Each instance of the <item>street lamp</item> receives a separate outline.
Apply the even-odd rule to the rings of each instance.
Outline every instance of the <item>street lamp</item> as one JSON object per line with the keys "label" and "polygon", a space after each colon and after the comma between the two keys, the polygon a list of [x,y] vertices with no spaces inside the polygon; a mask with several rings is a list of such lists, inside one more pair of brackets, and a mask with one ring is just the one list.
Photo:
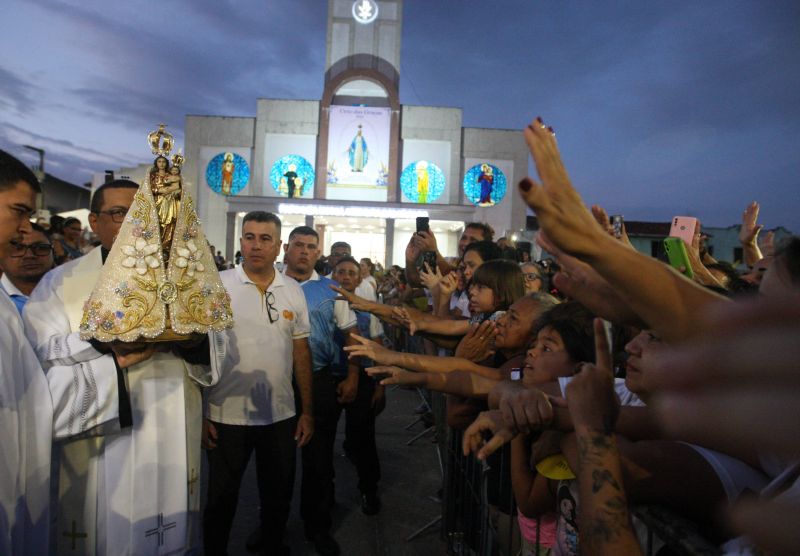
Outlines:
{"label": "street lamp", "polygon": [[23,145],[24,148],[37,152],[39,155],[39,165],[38,170],[35,170],[34,172],[39,180],[42,192],[41,195],[41,208],[46,208],[45,199],[45,194],[44,183],[45,175],[44,166],[45,150],[40,148],[28,145]]}

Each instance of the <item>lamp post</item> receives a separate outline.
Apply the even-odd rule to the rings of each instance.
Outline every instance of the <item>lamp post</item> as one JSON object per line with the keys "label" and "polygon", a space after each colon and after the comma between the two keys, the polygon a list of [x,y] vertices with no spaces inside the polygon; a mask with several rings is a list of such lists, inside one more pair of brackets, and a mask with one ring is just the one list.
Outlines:
{"label": "lamp post", "polygon": [[44,183],[45,175],[44,166],[45,150],[40,148],[28,145],[23,145],[24,148],[37,152],[39,155],[39,165],[38,170],[35,170],[34,172],[39,180],[41,187],[42,192],[40,201],[41,205],[40,208],[46,208],[45,199],[45,192]]}

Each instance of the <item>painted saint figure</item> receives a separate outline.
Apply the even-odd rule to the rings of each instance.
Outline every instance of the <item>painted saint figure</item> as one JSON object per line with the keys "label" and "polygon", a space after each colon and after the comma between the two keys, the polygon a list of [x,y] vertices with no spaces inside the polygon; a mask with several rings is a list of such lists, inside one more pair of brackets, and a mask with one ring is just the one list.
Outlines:
{"label": "painted saint figure", "polygon": [[426,161],[421,161],[416,164],[417,181],[418,203],[427,203],[427,199],[429,188],[429,178],[428,165]]}
{"label": "painted saint figure", "polygon": [[287,190],[287,194],[288,198],[300,197],[302,194],[302,181],[298,176],[297,171],[296,173],[297,168],[295,164],[288,164],[288,171],[283,176],[281,180],[281,186],[285,186]]}
{"label": "painted saint figure", "polygon": [[235,167],[233,153],[228,152],[224,156],[224,161],[221,170],[221,193],[225,195],[231,195],[233,178]]}
{"label": "painted saint figure", "polygon": [[348,150],[349,160],[353,172],[362,172],[368,161],[368,150],[366,142],[362,135],[362,126],[358,124],[358,131]]}
{"label": "painted saint figure", "polygon": [[478,177],[477,181],[480,186],[480,196],[478,204],[482,206],[493,205],[494,201],[490,198],[493,190],[494,177],[492,167],[488,164],[485,163],[481,165],[481,172]]}

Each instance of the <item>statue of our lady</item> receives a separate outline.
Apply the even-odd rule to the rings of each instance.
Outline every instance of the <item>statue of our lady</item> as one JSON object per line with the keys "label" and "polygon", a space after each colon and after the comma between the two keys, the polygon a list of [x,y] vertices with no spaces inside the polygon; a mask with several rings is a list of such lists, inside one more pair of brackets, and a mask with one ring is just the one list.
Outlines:
{"label": "statue of our lady", "polygon": [[183,188],[181,173],[184,158],[180,153],[173,155],[171,166],[169,156],[174,141],[163,125],[148,135],[148,141],[156,158],[153,167],[139,187],[90,297],[86,302],[80,328],[82,338],[103,341],[173,341],[186,339],[193,335],[231,328],[233,321],[229,296],[221,281],[209,247],[196,214],[191,196]]}

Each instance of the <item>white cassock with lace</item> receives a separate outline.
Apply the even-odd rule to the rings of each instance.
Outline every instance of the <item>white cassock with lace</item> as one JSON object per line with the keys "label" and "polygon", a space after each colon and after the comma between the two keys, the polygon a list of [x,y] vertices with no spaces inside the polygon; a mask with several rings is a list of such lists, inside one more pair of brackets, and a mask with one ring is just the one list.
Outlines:
{"label": "white cassock with lace", "polygon": [[56,429],[64,437],[79,434],[83,437],[61,441],[53,449],[59,465],[57,522],[54,534],[58,554],[121,555],[178,554],[199,552],[200,540],[199,510],[200,442],[202,419],[200,386],[215,385],[226,350],[226,333],[209,333],[211,365],[192,365],[170,353],[158,353],[148,360],[121,371],[130,400],[132,426],[121,428],[117,369],[112,356],[98,352],[89,342],[80,339],[79,330],[85,301],[89,298],[103,265],[99,246],[87,255],[50,271],[34,290],[24,312],[26,331],[47,376],[56,412]]}

